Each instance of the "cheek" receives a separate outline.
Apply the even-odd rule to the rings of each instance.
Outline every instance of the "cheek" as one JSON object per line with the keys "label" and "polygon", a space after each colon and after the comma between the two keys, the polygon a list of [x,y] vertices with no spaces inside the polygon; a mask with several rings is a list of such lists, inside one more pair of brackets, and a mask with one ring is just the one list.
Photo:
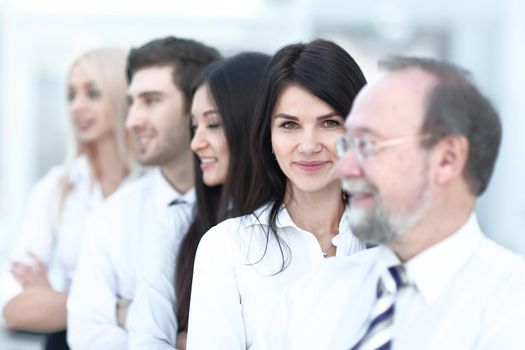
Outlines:
{"label": "cheek", "polygon": [[115,113],[111,107],[107,102],[102,101],[98,103],[97,110],[97,114],[99,119],[103,121],[108,125],[113,125],[115,116]]}
{"label": "cheek", "polygon": [[222,164],[227,168],[229,164],[229,146],[225,136],[224,133],[220,132],[222,133],[217,133],[217,135],[214,135],[214,139],[212,142],[217,153],[217,155],[220,159]]}
{"label": "cheek", "polygon": [[337,152],[336,145],[337,141],[340,137],[345,135],[345,131],[343,130],[339,132],[334,132],[326,136],[323,141],[324,146],[331,156],[338,158],[337,156]]}
{"label": "cheek", "polygon": [[290,133],[282,133],[278,131],[273,133],[272,134],[272,149],[274,153],[276,158],[279,161],[291,157],[292,153],[294,149],[294,145],[296,145],[299,143],[294,139],[298,138],[294,134]]}

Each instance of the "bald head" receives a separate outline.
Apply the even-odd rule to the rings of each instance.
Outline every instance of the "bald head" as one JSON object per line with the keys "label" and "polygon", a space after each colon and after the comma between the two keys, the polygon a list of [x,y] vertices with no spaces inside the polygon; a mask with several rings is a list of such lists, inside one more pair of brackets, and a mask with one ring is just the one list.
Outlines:
{"label": "bald head", "polygon": [[[425,147],[430,148],[446,137],[452,136],[465,137],[468,143],[469,152],[463,175],[468,182],[472,194],[478,196],[485,191],[492,175],[501,142],[501,123],[497,113],[487,98],[483,96],[472,82],[467,71],[450,64],[430,59],[396,57],[380,63],[380,67],[386,71],[385,75],[365,88],[359,95],[354,104],[347,126],[351,128],[359,127],[359,121],[362,116],[362,105],[368,106],[368,117],[378,124],[387,124],[388,128],[399,133],[402,125],[419,126],[418,133],[432,135],[432,137],[424,142]],[[376,110],[383,113],[381,118],[375,118],[374,114]]]}
{"label": "bald head", "polygon": [[355,101],[350,116],[347,120],[347,126],[349,130],[362,131],[373,131],[379,137],[385,136],[394,137],[405,136],[409,134],[417,134],[421,129],[427,107],[427,97],[432,88],[437,84],[438,80],[433,76],[418,69],[409,69],[387,74],[380,79],[368,85],[360,92]]}

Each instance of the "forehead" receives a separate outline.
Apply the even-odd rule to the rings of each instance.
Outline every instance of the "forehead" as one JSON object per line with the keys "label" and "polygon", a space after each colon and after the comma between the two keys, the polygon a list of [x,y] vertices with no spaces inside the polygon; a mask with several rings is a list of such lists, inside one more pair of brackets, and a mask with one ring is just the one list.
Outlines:
{"label": "forehead", "polygon": [[70,85],[81,84],[88,84],[86,83],[97,84],[100,77],[96,73],[92,66],[85,62],[81,61],[75,64],[71,69],[68,80]]}
{"label": "forehead", "polygon": [[326,114],[331,113],[335,110],[324,101],[320,99],[304,88],[298,85],[290,84],[283,88],[279,94],[273,109],[273,115],[280,113],[283,113],[300,118],[305,117],[317,117]]}
{"label": "forehead", "polygon": [[420,130],[426,108],[426,99],[429,89],[437,83],[437,79],[429,74],[417,69],[410,69],[397,72],[388,73],[375,82],[367,86],[360,92],[355,101],[353,107],[347,120],[346,125],[350,133],[358,133],[368,131],[381,137],[389,137],[406,136],[417,134]]}
{"label": "forehead", "polygon": [[193,117],[200,117],[205,112],[216,108],[212,97],[209,91],[208,85],[202,85],[197,88],[194,94],[192,99],[191,112]]}
{"label": "forehead", "polygon": [[137,70],[133,75],[128,91],[129,95],[137,95],[145,91],[149,92],[154,91],[165,92],[177,89],[173,82],[172,76],[173,68],[169,66],[163,66],[159,67],[148,67]]}

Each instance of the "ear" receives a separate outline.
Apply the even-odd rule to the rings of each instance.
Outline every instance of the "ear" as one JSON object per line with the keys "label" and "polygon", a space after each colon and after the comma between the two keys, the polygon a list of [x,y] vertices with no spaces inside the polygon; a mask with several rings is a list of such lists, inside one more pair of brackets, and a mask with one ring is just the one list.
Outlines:
{"label": "ear", "polygon": [[435,147],[435,154],[437,167],[435,175],[435,180],[438,185],[442,186],[462,176],[467,162],[469,150],[469,146],[467,138],[463,136],[458,136],[450,135],[452,136],[447,136],[440,140]]}

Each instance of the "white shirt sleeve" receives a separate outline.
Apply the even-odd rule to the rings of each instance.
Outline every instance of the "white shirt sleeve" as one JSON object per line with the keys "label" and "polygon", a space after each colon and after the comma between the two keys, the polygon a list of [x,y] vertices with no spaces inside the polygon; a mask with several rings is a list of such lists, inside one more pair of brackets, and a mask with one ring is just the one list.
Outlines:
{"label": "white shirt sleeve", "polygon": [[104,349],[108,350],[127,349],[127,332],[117,325],[116,307],[117,301],[117,279],[113,270],[108,250],[112,248],[106,239],[112,234],[109,229],[102,211],[95,211],[93,215],[87,220],[85,236],[68,301],[68,343],[73,350],[92,349]]}
{"label": "white shirt sleeve", "polygon": [[187,346],[187,350],[205,350],[209,349],[226,350],[246,350],[246,336],[242,313],[242,307],[239,292],[237,286],[235,262],[238,251],[229,233],[222,228],[214,227],[202,238],[197,251],[195,262],[191,297]]}
{"label": "white shirt sleeve", "polygon": [[58,185],[60,176],[62,172],[59,168],[54,168],[42,179],[36,184],[31,193],[21,226],[20,234],[14,249],[9,260],[5,262],[0,279],[0,310],[2,310],[8,302],[22,291],[22,287],[19,285],[10,272],[10,264],[15,261],[32,264],[33,260],[26,254],[29,252],[35,254],[48,265],[55,247],[56,231],[57,199],[59,198],[60,190]]}
{"label": "white shirt sleeve", "polygon": [[[179,242],[179,236],[186,232],[178,232],[167,227],[160,231],[152,230],[152,233],[144,238],[144,250],[141,256],[138,271],[138,280],[135,295],[127,321],[130,333],[129,344],[129,350],[164,349],[174,349],[176,344],[178,327],[175,311],[175,266]],[[179,230],[187,231],[187,225],[180,225]]]}
{"label": "white shirt sleeve", "polygon": [[[289,311],[289,307],[288,303],[290,291],[289,289],[285,289],[285,290],[270,322],[269,322],[259,329],[257,330],[253,344],[250,350],[264,350],[283,349],[287,349],[286,341],[286,337],[290,314]],[[296,284],[292,284],[293,287]]]}

